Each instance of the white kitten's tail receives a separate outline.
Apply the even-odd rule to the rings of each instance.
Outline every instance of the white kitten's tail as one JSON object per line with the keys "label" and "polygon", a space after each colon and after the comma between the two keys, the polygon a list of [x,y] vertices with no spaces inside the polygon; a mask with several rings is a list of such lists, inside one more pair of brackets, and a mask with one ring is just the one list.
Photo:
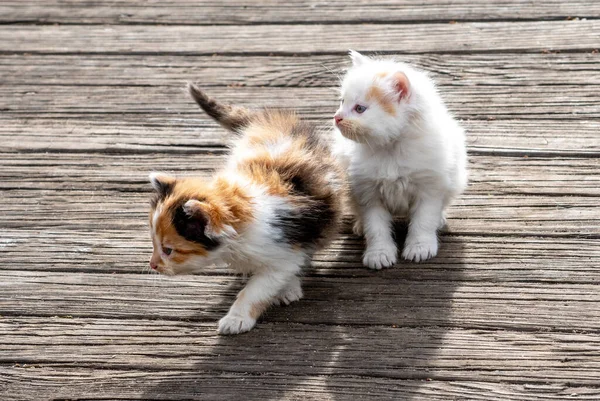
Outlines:
{"label": "white kitten's tail", "polygon": [[192,83],[188,83],[188,89],[192,97],[205,112],[225,128],[234,131],[236,131],[249,124],[252,114],[247,108],[235,106],[227,104],[221,103],[210,97],[199,88]]}

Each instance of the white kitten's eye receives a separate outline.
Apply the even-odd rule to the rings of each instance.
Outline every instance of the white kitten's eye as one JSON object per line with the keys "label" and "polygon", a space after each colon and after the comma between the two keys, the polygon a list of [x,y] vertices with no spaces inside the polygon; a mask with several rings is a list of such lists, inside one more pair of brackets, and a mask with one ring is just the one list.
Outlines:
{"label": "white kitten's eye", "polygon": [[365,110],[366,112],[367,107],[357,104],[356,104],[354,108],[354,109],[357,113],[362,114]]}
{"label": "white kitten's eye", "polygon": [[163,253],[168,256],[172,254],[173,249],[168,247],[163,247],[162,250]]}

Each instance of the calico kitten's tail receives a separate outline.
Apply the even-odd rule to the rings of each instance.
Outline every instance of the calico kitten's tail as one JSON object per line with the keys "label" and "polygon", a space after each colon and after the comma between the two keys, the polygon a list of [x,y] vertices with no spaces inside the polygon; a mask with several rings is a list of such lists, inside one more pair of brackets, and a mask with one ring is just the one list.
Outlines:
{"label": "calico kitten's tail", "polygon": [[201,108],[211,117],[221,124],[224,128],[235,131],[247,125],[251,119],[252,113],[246,108],[221,103],[210,97],[199,88],[192,83],[188,83],[188,89],[191,95]]}

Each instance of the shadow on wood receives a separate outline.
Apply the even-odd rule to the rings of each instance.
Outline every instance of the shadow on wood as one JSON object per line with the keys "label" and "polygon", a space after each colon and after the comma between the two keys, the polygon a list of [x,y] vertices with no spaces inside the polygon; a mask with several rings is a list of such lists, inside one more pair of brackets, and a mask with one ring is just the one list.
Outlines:
{"label": "shadow on wood", "polygon": [[[235,336],[217,336],[209,353],[204,353],[201,361],[182,377],[172,376],[146,391],[143,399],[216,399],[238,399],[241,393],[245,399],[276,400],[282,399],[341,400],[369,397],[396,399],[407,399],[424,396],[420,386],[436,377],[436,361],[444,344],[444,337],[451,320],[453,293],[461,281],[462,263],[455,264],[426,281],[419,272],[434,267],[427,263],[417,265],[401,262],[394,268],[381,271],[368,271],[360,266],[360,254],[350,264],[356,266],[356,274],[328,272],[321,275],[318,268],[303,280],[304,299],[286,307],[272,307],[261,319],[251,332]],[[234,299],[227,297],[211,311],[224,313]],[[397,231],[400,247],[406,234],[406,227],[399,226]],[[230,293],[241,289],[240,281],[230,285]],[[344,254],[344,263],[348,265],[348,257]]]}

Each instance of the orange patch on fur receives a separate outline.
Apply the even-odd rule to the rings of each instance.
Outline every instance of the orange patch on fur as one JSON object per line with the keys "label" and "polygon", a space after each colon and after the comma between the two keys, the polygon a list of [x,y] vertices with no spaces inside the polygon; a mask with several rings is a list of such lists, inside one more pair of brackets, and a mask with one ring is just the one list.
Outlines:
{"label": "orange patch on fur", "polygon": [[292,128],[299,124],[300,120],[294,112],[277,110],[265,110],[265,112],[255,117],[252,122],[247,128],[244,133],[250,145],[266,145],[290,135]]}
{"label": "orange patch on fur", "polygon": [[388,72],[382,71],[384,72],[380,72],[376,74],[376,77],[381,78],[385,78],[388,74]]}
{"label": "orange patch on fur", "polygon": [[266,151],[247,161],[238,167],[241,173],[242,172],[255,183],[261,184],[266,186],[270,195],[284,196],[288,195],[289,191],[276,169],[276,164],[272,157]]}
{"label": "orange patch on fur", "polygon": [[[237,230],[253,218],[252,208],[249,198],[242,189],[222,178],[217,177],[210,185],[201,179],[189,178],[178,179],[170,195],[165,198],[159,206],[161,211],[156,221],[156,227],[153,227],[162,244],[167,244],[175,250],[169,259],[175,264],[184,264],[191,256],[207,256],[208,252],[202,244],[187,240],[179,235],[173,224],[173,214],[180,205],[191,199],[197,199],[202,206],[202,211],[208,218],[211,230],[219,233],[227,224]],[[151,226],[155,209],[149,215]],[[160,248],[154,251],[160,253]]]}
{"label": "orange patch on fur", "polygon": [[367,101],[374,100],[383,108],[385,112],[391,115],[395,115],[395,109],[392,102],[388,99],[383,91],[379,87],[375,86],[371,86],[368,91],[366,97]]}

